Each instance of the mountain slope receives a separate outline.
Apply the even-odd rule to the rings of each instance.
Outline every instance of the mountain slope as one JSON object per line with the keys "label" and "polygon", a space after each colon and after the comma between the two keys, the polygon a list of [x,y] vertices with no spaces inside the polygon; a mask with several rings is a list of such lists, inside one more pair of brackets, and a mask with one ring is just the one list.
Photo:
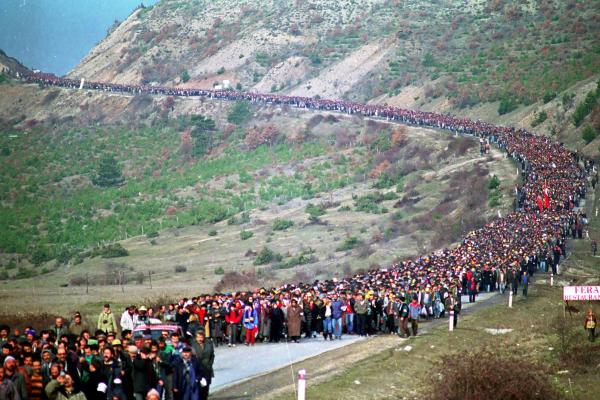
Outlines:
{"label": "mountain slope", "polygon": [[[164,0],[153,7],[138,9],[94,49],[69,75],[73,77],[128,83],[178,84],[211,87],[224,79],[245,90],[256,89],[325,97],[331,96],[366,101],[376,98],[383,103],[415,85],[424,88],[416,104],[409,98],[411,105],[422,106],[440,97],[449,99],[445,107],[463,108],[482,102],[494,102],[506,97],[514,98],[516,103],[530,104],[596,73],[600,65],[600,46],[597,38],[600,31],[599,1],[578,2],[568,1],[521,2],[508,0],[478,1],[413,1],[371,0],[358,3],[351,0],[323,0],[284,2],[273,0],[250,1],[228,0],[209,1],[191,0]],[[284,65],[288,65],[288,73],[280,73]]]}

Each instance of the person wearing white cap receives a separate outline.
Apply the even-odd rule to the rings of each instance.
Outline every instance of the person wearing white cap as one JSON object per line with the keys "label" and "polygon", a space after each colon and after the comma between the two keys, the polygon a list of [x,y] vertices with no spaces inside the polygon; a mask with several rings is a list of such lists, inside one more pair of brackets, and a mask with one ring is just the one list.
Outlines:
{"label": "person wearing white cap", "polygon": [[13,382],[5,377],[5,371],[3,366],[0,366],[0,399],[13,400],[20,400],[19,394],[15,388]]}
{"label": "person wearing white cap", "polygon": [[27,392],[25,379],[24,375],[19,372],[16,359],[9,355],[4,359],[3,368],[4,366],[3,373],[4,379],[12,382],[15,390],[20,400],[27,400]]}

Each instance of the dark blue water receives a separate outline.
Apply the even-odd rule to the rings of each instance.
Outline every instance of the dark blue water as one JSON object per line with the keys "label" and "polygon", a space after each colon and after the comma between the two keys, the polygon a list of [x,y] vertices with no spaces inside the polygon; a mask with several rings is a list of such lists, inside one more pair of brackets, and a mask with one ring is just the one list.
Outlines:
{"label": "dark blue water", "polygon": [[0,48],[10,56],[14,57],[30,68],[63,75],[76,65],[99,41],[105,37],[108,29],[116,20],[123,21],[142,1],[146,6],[155,4],[158,0],[0,0]]}

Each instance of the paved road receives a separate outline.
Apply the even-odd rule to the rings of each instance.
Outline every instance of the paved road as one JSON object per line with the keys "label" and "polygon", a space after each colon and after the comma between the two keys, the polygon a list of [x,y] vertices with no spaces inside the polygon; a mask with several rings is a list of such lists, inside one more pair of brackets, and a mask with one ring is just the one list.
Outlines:
{"label": "paved road", "polygon": [[[320,336],[316,339],[301,339],[300,343],[282,343],[274,344],[266,343],[248,347],[240,345],[234,348],[223,346],[216,348],[216,352],[214,368],[215,377],[211,386],[211,392],[215,392],[220,389],[263,374],[285,367],[328,351],[352,344],[358,341],[368,339],[355,336],[344,335],[341,340],[326,341]],[[468,304],[468,296],[463,296],[463,311],[468,311],[494,302],[507,300],[507,296],[497,296],[493,293],[483,293],[477,297],[477,302]],[[438,324],[447,323],[447,318],[442,320],[436,320],[431,323],[425,323],[420,326],[421,332],[426,332]],[[295,373],[290,368],[290,379],[295,378]]]}
{"label": "paved road", "polygon": [[[320,354],[327,351],[339,348],[364,339],[360,337],[344,335],[341,340],[326,341],[320,336],[316,339],[301,339],[300,343],[263,343],[248,347],[244,345],[238,345],[234,348],[220,346],[216,350],[214,368],[215,377],[211,386],[211,392],[255,376],[264,374]],[[292,371],[289,378],[292,379]]]}

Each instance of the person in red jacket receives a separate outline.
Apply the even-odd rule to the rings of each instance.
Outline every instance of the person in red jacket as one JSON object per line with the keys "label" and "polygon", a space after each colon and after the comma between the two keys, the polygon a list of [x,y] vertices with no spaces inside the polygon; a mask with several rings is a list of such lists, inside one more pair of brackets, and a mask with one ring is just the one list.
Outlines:
{"label": "person in red jacket", "polygon": [[242,317],[242,311],[240,306],[237,301],[234,303],[230,304],[228,313],[225,317],[226,322],[228,327],[228,335],[229,339],[228,346],[231,347],[235,347],[236,343],[236,339]]}

